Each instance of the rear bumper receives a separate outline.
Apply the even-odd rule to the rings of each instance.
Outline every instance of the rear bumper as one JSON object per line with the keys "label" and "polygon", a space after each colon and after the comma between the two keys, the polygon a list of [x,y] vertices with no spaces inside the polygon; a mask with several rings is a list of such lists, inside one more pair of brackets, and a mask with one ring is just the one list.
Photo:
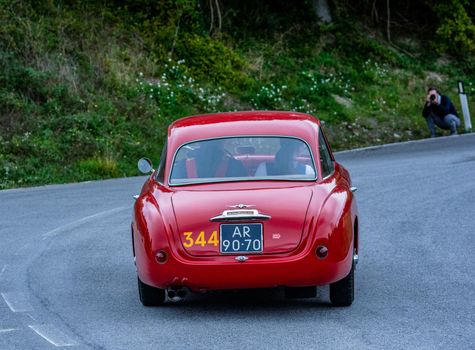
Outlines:
{"label": "rear bumper", "polygon": [[238,262],[234,256],[220,256],[211,258],[187,260],[168,251],[168,259],[166,263],[160,264],[155,261],[152,254],[148,254],[144,251],[137,251],[136,260],[138,275],[144,283],[160,288],[167,288],[171,286],[184,286],[196,291],[228,289],[261,288],[267,288],[281,286],[311,286],[324,285],[335,282],[345,277],[350,272],[353,256],[351,249],[342,261],[322,260],[318,259],[312,251],[296,256],[279,257],[273,256],[248,256],[248,260],[244,262]]}

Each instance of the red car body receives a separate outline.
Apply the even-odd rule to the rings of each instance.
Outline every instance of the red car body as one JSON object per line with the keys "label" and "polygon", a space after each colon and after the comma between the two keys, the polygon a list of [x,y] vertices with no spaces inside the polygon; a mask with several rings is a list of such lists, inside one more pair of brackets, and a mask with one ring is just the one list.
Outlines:
{"label": "red car body", "polygon": [[[346,169],[335,161],[321,130],[321,123],[314,117],[303,113],[253,111],[211,114],[188,117],[176,121],[168,128],[168,137],[160,166],[146,181],[135,203],[132,224],[133,249],[140,286],[160,290],[185,287],[193,291],[251,288],[290,287],[304,287],[334,284],[343,279],[353,271],[358,252],[358,212],[349,173]],[[315,160],[316,179],[305,181],[257,180],[188,184],[176,186],[170,184],[171,169],[176,152],[181,146],[196,140],[253,135],[260,136],[285,136],[297,138],[307,143]],[[246,203],[273,218],[265,221],[254,221],[262,224],[263,252],[256,254],[221,254],[213,232],[219,232],[221,223],[210,221],[210,218],[242,203]],[[320,154],[322,146],[327,147],[333,168],[327,176],[321,176],[326,172],[323,168],[324,155]],[[247,169],[254,168],[261,159],[254,159],[252,155],[237,157]],[[212,240],[215,244],[190,244],[191,240],[197,240],[203,231],[202,242]],[[319,257],[315,252],[322,247],[326,248]]]}

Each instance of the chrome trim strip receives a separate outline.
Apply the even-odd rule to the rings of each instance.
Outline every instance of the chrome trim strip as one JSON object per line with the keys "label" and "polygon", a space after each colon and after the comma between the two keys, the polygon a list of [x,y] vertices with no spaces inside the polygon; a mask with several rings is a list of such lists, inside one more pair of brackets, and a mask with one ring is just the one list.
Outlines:
{"label": "chrome trim strip", "polygon": [[239,203],[241,204],[233,205],[228,205],[227,207],[234,209],[246,209],[251,207],[255,207],[257,205],[251,205],[253,204],[247,205],[249,204],[245,204]]}
{"label": "chrome trim strip", "polygon": [[229,178],[228,180],[216,181],[206,181],[194,182],[179,184],[173,184],[168,186],[170,187],[191,186],[198,185],[215,184],[219,184],[235,182],[252,182],[273,181],[286,182],[305,183],[314,182],[318,179],[314,178],[310,179],[289,179],[277,178],[249,177],[244,178]]}
{"label": "chrome trim strip", "polygon": [[259,213],[257,210],[253,209],[249,210],[250,209],[239,209],[235,210],[226,210],[221,214],[208,219],[212,222],[219,222],[247,220],[270,220],[271,216]]}
{"label": "chrome trim strip", "polygon": [[235,260],[239,262],[244,262],[248,260],[248,257],[246,256],[239,256],[235,257]]}

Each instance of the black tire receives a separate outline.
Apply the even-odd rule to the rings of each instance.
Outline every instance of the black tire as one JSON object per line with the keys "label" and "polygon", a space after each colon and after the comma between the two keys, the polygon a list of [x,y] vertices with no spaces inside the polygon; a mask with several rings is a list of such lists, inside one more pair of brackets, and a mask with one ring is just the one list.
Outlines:
{"label": "black tire", "polygon": [[349,274],[345,278],[330,285],[330,297],[331,303],[335,306],[350,306],[354,299],[354,274],[355,266],[354,261],[351,268]]}
{"label": "black tire", "polygon": [[144,283],[138,278],[138,288],[140,300],[144,306],[159,306],[164,304],[165,300],[165,290],[153,287],[148,285]]}

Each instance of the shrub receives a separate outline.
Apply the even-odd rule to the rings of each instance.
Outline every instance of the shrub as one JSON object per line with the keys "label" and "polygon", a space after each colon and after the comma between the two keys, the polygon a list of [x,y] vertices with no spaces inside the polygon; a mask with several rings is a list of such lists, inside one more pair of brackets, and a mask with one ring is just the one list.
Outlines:
{"label": "shrub", "polygon": [[76,166],[76,170],[79,176],[85,179],[96,178],[106,178],[115,177],[119,176],[118,166],[116,161],[114,159],[107,157],[96,157],[78,161]]}
{"label": "shrub", "polygon": [[475,53],[475,26],[471,18],[468,14],[464,6],[465,1],[461,0],[452,0],[436,4],[436,12],[440,14],[440,24],[436,32],[439,40],[434,44],[440,52],[446,51],[450,53],[454,56],[464,57],[468,54],[470,55]]}

